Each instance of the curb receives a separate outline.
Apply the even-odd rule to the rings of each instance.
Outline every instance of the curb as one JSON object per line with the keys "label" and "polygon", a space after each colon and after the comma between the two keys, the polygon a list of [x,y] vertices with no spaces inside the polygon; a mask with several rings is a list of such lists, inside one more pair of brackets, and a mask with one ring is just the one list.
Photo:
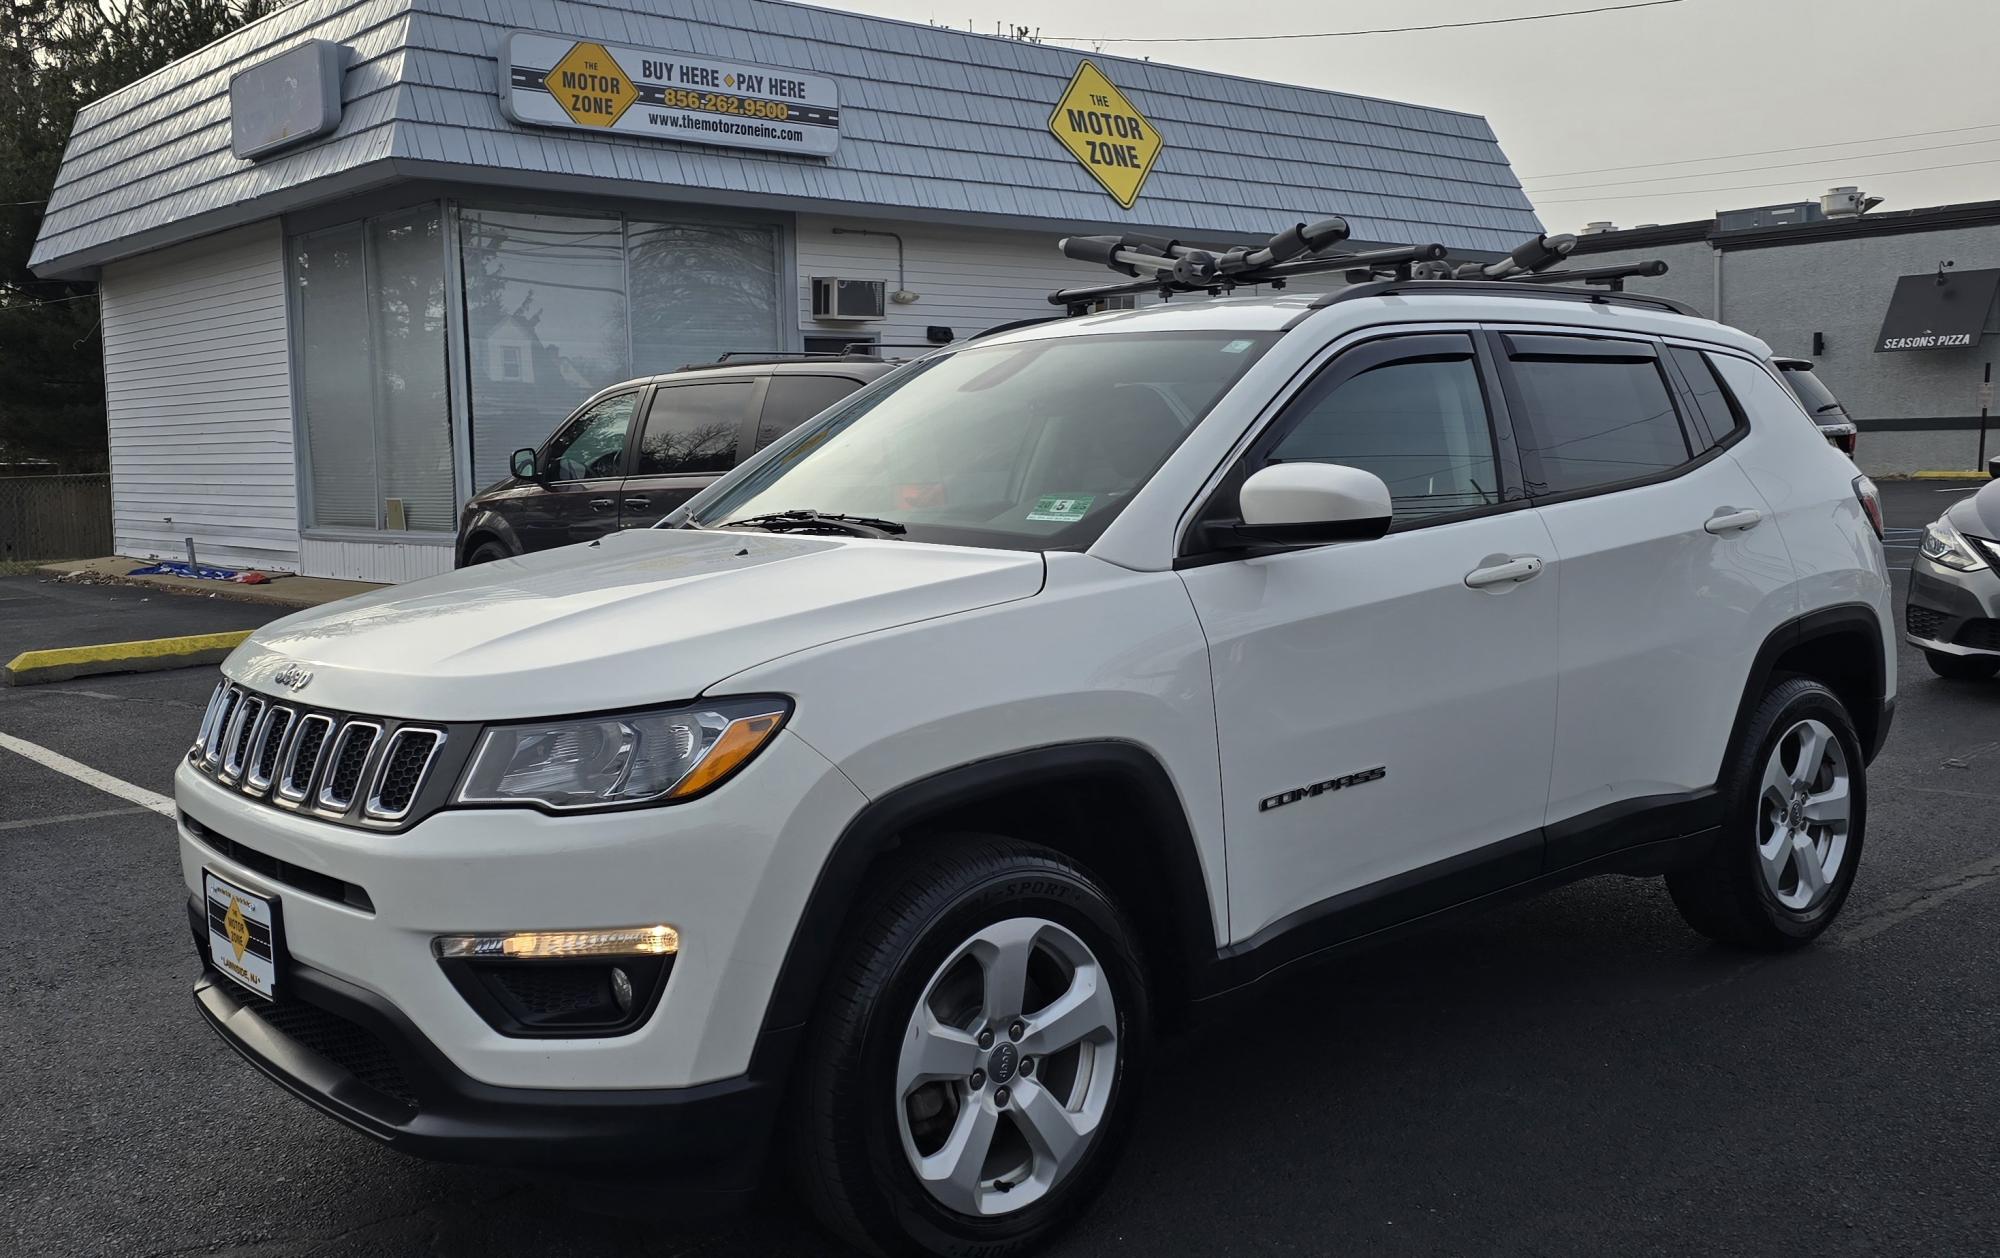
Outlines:
{"label": "curb", "polygon": [[0,670],[0,679],[8,686],[39,684],[98,674],[162,670],[221,661],[254,630],[241,630],[119,643],[28,651],[17,655]]}
{"label": "curb", "polygon": [[1924,470],[1906,473],[1907,479],[1920,480],[1987,480],[1988,474],[1975,470],[1960,471],[1938,470]]}

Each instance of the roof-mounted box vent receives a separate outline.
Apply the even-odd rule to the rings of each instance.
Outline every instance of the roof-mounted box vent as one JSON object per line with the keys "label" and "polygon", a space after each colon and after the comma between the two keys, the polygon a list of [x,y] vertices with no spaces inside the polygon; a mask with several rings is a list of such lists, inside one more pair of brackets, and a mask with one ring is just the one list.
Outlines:
{"label": "roof-mounted box vent", "polygon": [[1587,223],[1579,234],[1587,236],[1609,233],[1618,230],[1613,222],[1600,220]]}
{"label": "roof-mounted box vent", "polygon": [[1856,186],[1836,186],[1820,197],[1821,210],[1827,218],[1854,217],[1864,214],[1881,203],[1883,198],[1876,196],[1864,196]]}

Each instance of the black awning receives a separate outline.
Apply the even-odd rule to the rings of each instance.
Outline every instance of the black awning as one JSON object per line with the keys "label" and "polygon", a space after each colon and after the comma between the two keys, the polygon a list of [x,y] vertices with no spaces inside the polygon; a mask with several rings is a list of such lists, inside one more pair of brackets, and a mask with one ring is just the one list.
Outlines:
{"label": "black awning", "polygon": [[1978,343],[2000,284],[2000,270],[1973,270],[1902,276],[1898,280],[1878,338],[1876,352],[1970,347]]}

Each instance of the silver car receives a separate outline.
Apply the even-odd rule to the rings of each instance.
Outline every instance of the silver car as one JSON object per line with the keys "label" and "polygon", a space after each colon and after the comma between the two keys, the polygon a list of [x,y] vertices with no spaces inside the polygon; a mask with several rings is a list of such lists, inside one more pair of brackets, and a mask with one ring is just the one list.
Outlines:
{"label": "silver car", "polygon": [[[1913,560],[1906,618],[1906,638],[1923,651],[1931,669],[1940,676],[1957,679],[1986,679],[2000,672],[2000,480],[1995,481],[1957,503],[1927,529],[1917,557]],[[1992,473],[2000,478],[2000,458],[1995,459]]]}

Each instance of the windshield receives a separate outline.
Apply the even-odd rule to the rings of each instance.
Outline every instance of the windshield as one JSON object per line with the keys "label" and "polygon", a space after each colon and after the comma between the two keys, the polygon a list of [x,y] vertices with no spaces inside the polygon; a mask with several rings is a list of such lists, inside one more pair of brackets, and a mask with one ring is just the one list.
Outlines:
{"label": "windshield", "polygon": [[719,496],[699,507],[696,524],[712,526],[790,511],[849,516],[902,526],[906,540],[1030,549],[1078,548],[1093,541],[1226,391],[1280,334],[1269,332],[1088,334],[964,350],[922,361],[797,429],[769,460],[718,486]]}
{"label": "windshield", "polygon": [[1844,410],[1826,387],[1809,368],[1783,366],[1781,376],[1799,399],[1807,412],[1816,417],[1844,417]]}

